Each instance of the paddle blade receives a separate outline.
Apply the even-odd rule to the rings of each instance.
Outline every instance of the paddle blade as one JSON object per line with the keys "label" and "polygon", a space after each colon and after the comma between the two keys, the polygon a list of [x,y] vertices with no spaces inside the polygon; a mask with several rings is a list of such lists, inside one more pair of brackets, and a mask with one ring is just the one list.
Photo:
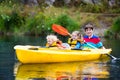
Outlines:
{"label": "paddle blade", "polygon": [[52,26],[52,30],[58,33],[59,34],[63,35],[64,36],[68,36],[69,34],[68,30],[61,26],[56,24],[53,24]]}

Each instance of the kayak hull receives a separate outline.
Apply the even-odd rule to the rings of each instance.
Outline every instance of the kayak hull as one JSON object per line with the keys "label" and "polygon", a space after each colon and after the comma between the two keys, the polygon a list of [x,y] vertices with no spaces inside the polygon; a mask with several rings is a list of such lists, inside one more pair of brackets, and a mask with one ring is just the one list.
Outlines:
{"label": "kayak hull", "polygon": [[[36,50],[31,49],[30,50],[31,46],[28,47],[29,46],[22,46],[18,45],[14,47],[14,48],[16,52],[17,58],[20,62],[25,63],[45,63],[60,62],[67,62],[78,61],[82,61],[95,60],[99,59],[103,56],[101,55],[109,54],[111,53],[111,49],[107,49],[101,50],[103,49],[92,50],[94,49],[88,50],[68,50],[70,49],[66,50],[54,49],[44,48],[40,48]],[[36,47],[34,46],[32,46],[32,47]]]}

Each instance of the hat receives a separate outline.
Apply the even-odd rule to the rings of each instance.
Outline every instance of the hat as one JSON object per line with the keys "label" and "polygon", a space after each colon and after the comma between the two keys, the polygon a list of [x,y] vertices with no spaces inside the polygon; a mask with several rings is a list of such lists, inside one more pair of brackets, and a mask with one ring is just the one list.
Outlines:
{"label": "hat", "polygon": [[92,26],[94,25],[89,23],[85,25],[84,28],[85,30],[89,28],[93,29],[94,27]]}

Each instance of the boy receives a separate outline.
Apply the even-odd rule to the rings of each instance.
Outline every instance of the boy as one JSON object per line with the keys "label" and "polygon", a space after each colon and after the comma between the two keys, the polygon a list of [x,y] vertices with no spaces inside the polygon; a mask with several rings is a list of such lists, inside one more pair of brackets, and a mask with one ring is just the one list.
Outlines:
{"label": "boy", "polygon": [[82,38],[84,38],[84,42],[87,44],[84,44],[84,47],[93,48],[100,48],[104,49],[104,47],[102,43],[103,42],[101,42],[99,37],[93,34],[94,27],[93,26],[91,23],[89,23],[84,26],[85,36]]}

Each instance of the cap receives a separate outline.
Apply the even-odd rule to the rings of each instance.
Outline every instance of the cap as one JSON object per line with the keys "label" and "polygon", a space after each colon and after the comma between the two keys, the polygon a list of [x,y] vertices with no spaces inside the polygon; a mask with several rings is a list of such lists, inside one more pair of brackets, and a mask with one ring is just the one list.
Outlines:
{"label": "cap", "polygon": [[84,26],[84,28],[85,30],[89,28],[93,29],[93,27],[94,29],[93,24],[90,24],[90,23]]}

